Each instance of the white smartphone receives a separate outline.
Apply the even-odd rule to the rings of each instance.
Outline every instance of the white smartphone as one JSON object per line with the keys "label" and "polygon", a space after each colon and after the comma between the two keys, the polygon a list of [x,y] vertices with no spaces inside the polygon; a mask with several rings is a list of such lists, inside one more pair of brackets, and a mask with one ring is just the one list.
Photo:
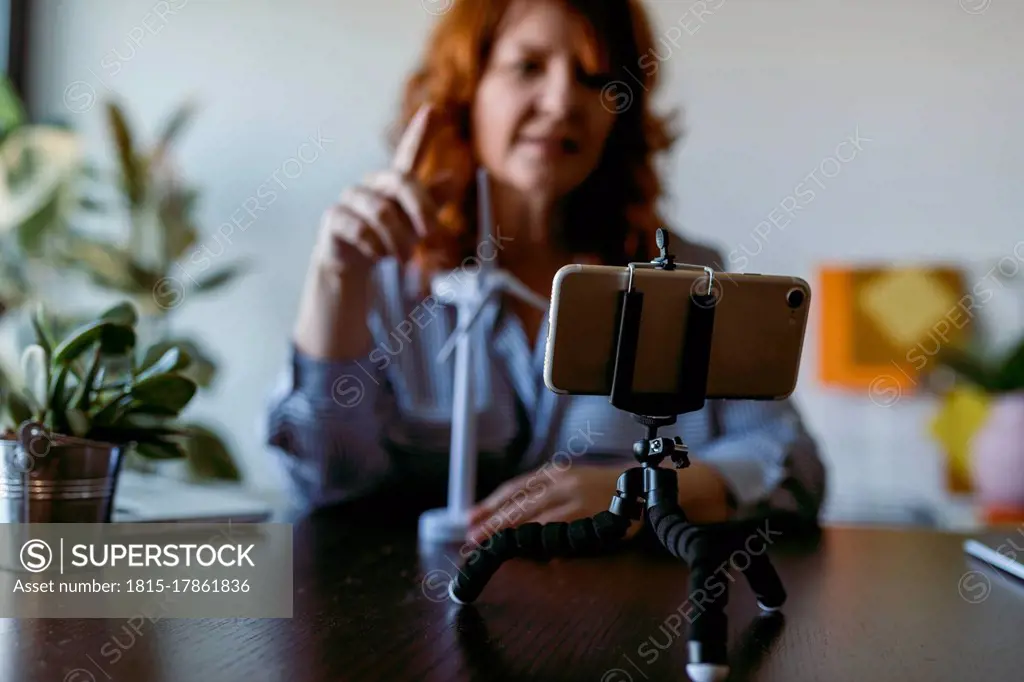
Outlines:
{"label": "white smartphone", "polygon": [[[714,272],[712,281],[715,294],[713,338],[708,372],[706,398],[774,400],[788,397],[796,387],[811,299],[811,287],[799,277]],[[615,354],[621,297],[629,282],[629,267],[575,264],[560,268],[553,280],[544,369],[545,385],[555,393],[581,395],[609,395],[611,387],[609,367]],[[708,276],[703,270],[681,265],[670,271],[635,268],[633,288],[644,293],[632,391],[638,393],[670,393],[678,390],[678,372],[686,322],[693,294],[707,288]]]}

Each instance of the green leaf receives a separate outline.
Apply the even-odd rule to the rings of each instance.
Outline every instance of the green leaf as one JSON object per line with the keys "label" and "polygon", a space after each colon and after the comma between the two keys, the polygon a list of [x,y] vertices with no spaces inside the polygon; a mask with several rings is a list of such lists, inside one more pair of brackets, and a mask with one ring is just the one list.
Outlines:
{"label": "green leaf", "polygon": [[150,295],[162,276],[158,273],[135,261],[133,255],[122,247],[99,240],[73,235],[69,245],[60,256],[61,261],[67,265],[86,272],[95,283],[104,288],[135,295]]}
{"label": "green leaf", "polygon": [[33,419],[33,407],[25,398],[12,390],[5,398],[7,409],[16,427],[25,422]]}
{"label": "green leaf", "polygon": [[61,219],[61,191],[54,191],[35,212],[14,229],[20,249],[29,256],[38,257],[43,255],[45,239],[59,224]]}
{"label": "green leaf", "polygon": [[99,318],[110,321],[126,327],[133,327],[137,325],[138,321],[138,316],[134,305],[130,302],[125,301],[114,306],[103,313]]}
{"label": "green leaf", "polygon": [[73,331],[54,351],[52,361],[55,366],[69,366],[77,376],[84,376],[72,366],[85,351],[98,341],[101,354],[109,356],[116,356],[128,353],[134,346],[136,337],[133,329],[105,320],[97,320],[86,324]]}
{"label": "green leaf", "polygon": [[74,361],[93,344],[99,342],[103,336],[104,329],[114,324],[109,321],[100,319],[89,322],[72,331],[54,350],[52,362],[56,365],[69,365]]}
{"label": "green leaf", "polygon": [[186,456],[184,451],[181,445],[172,441],[160,440],[143,442],[137,442],[135,446],[137,453],[142,456],[151,459],[164,460],[181,459]]}
{"label": "green leaf", "polygon": [[129,280],[113,279],[102,272],[91,271],[86,273],[94,284],[102,288],[121,293],[135,295],[140,294],[139,289],[135,283]]}
{"label": "green leaf", "polygon": [[80,410],[74,409],[69,409],[64,412],[65,420],[68,425],[72,435],[81,438],[86,436],[89,432],[91,426],[90,422],[85,413]]}
{"label": "green leaf", "polygon": [[153,362],[149,362],[150,358],[147,354],[145,368],[137,375],[136,382],[143,382],[159,374],[167,374],[175,372],[188,366],[190,359],[187,353],[175,346],[167,350]]}
{"label": "green leaf", "polygon": [[0,140],[4,139],[9,133],[27,122],[27,116],[20,98],[13,84],[5,74],[0,74]]}
{"label": "green leaf", "polygon": [[1016,347],[1011,350],[1002,362],[996,373],[996,383],[999,390],[1007,392],[1017,391],[1024,389],[1024,340],[1020,341]]}
{"label": "green leaf", "polygon": [[157,439],[172,438],[182,435],[182,429],[174,427],[162,426],[134,426],[127,416],[117,424],[108,427],[98,428],[91,433],[92,437],[109,442],[123,443],[136,442],[150,442]]}
{"label": "green leaf", "polygon": [[234,481],[238,481],[242,479],[241,473],[223,439],[214,431],[204,426],[196,424],[188,424],[186,428],[187,434],[184,439],[184,447],[192,475],[200,479],[218,479]]}
{"label": "green leaf", "polygon": [[131,403],[126,413],[126,417],[145,416],[168,418],[177,417],[181,410],[173,409],[160,405],[141,403],[136,401]]}
{"label": "green leaf", "polygon": [[217,373],[217,365],[209,356],[203,355],[197,347],[190,352],[191,364],[179,373],[195,382],[200,388],[208,388],[212,385]]}
{"label": "green leaf", "polygon": [[961,378],[987,392],[994,390],[996,383],[995,376],[983,360],[974,353],[955,346],[946,346],[941,349],[936,357],[937,363],[950,369]]}
{"label": "green leaf", "polygon": [[168,120],[164,129],[158,137],[158,141],[154,149],[152,162],[155,166],[161,163],[176,139],[185,128],[195,113],[195,105],[191,102],[185,102]]}
{"label": "green leaf", "polygon": [[160,341],[150,346],[146,349],[142,359],[138,364],[138,373],[140,374],[152,366],[162,358],[167,352],[173,348],[181,348],[176,342],[170,341]]}
{"label": "green leaf", "polygon": [[138,293],[139,288],[131,268],[132,256],[125,249],[99,240],[73,235],[68,246],[61,255],[60,260],[66,265],[86,272],[95,283],[102,287],[128,293]]}
{"label": "green leaf", "polygon": [[102,346],[97,346],[85,375],[71,399],[69,406],[74,409],[81,410],[83,413],[89,409],[92,397],[92,388],[95,382],[100,367],[100,363],[102,355]]}
{"label": "green leaf", "polygon": [[158,217],[163,228],[165,258],[167,262],[175,262],[185,254],[198,240],[198,231],[190,217],[190,213],[195,200],[196,192],[188,190],[170,192],[162,198],[157,209]]}
{"label": "green leaf", "polygon": [[50,411],[55,414],[64,414],[68,406],[64,395],[66,382],[71,369],[67,366],[56,367],[56,371],[52,378],[49,393],[50,400],[49,405]]}
{"label": "green leaf", "polygon": [[26,408],[29,414],[29,420],[39,421],[45,417],[47,413],[43,405],[39,404],[34,396],[28,391],[22,391],[18,396]]}
{"label": "green leaf", "polygon": [[160,374],[138,382],[131,388],[131,394],[134,399],[142,403],[178,411],[182,410],[191,400],[195,394],[197,387],[195,383],[184,377],[172,374]]}
{"label": "green leaf", "polygon": [[135,399],[130,394],[122,394],[112,399],[92,416],[93,423],[97,429],[110,427],[115,424],[125,416]]}
{"label": "green leaf", "polygon": [[108,102],[106,106],[110,131],[114,139],[119,160],[122,179],[122,187],[130,206],[135,207],[139,206],[144,202],[145,190],[144,173],[134,145],[133,137],[124,113],[120,106],[113,102]]}
{"label": "green leaf", "polygon": [[97,391],[104,391],[108,392],[112,391],[125,392],[130,388],[131,382],[122,380],[108,383],[105,382],[97,387]]}
{"label": "green leaf", "polygon": [[177,348],[188,358],[189,362],[187,366],[177,368],[177,373],[194,381],[199,387],[206,388],[210,386],[216,374],[217,366],[214,360],[205,353],[196,341],[185,339],[174,339],[158,343],[149,348],[140,366],[144,369],[156,362],[169,348]]}
{"label": "green leaf", "polygon": [[230,265],[205,277],[200,278],[196,283],[196,290],[202,292],[208,292],[213,291],[227,284],[240,275],[247,269],[241,265]]}
{"label": "green leaf", "polygon": [[116,428],[127,431],[134,431],[138,434],[148,434],[155,436],[183,435],[185,429],[175,422],[172,416],[151,414],[139,411],[146,406],[136,402],[120,422]]}
{"label": "green leaf", "polygon": [[119,356],[127,354],[134,348],[136,341],[136,334],[133,328],[129,326],[121,326],[116,324],[105,327],[101,335],[101,342],[100,349],[102,354],[109,356]]}
{"label": "green leaf", "polygon": [[77,314],[78,315],[63,314],[65,315],[50,315],[48,328],[54,341],[54,350],[58,344],[58,341],[65,338],[78,328],[90,322],[94,321],[95,317],[93,316]]}
{"label": "green leaf", "polygon": [[133,262],[129,264],[129,272],[137,287],[138,291],[147,295],[152,296],[156,287],[164,278],[160,272],[146,268],[145,266]]}
{"label": "green leaf", "polygon": [[39,305],[30,317],[35,337],[35,342],[44,349],[48,364],[51,360],[53,349],[53,341],[47,329],[47,324],[45,318],[45,310],[43,306]]}

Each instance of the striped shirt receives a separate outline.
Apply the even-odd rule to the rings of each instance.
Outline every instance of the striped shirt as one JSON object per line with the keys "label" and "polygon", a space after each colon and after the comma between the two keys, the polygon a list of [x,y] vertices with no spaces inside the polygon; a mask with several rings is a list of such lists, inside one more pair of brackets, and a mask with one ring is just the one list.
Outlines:
{"label": "striped shirt", "polygon": [[[290,475],[295,501],[308,510],[370,494],[390,477],[404,474],[394,463],[396,452],[411,453],[428,467],[444,472],[448,466],[452,407],[454,353],[445,363],[436,362],[437,353],[455,327],[455,308],[418,293],[415,274],[387,258],[374,269],[374,293],[368,323],[376,344],[364,359],[324,362],[291,349],[292,358],[270,402],[267,434]],[[481,470],[490,462],[506,463],[513,474],[537,468],[547,462],[563,470],[568,460],[636,466],[631,447],[645,432],[629,415],[611,406],[606,396],[562,396],[547,389],[543,381],[544,344],[547,334],[547,316],[533,347],[518,318],[503,306],[493,306],[490,315],[474,327],[474,391]],[[817,448],[790,399],[774,401],[707,400],[701,410],[679,416],[677,424],[660,429],[659,436],[680,436],[694,459],[712,465],[725,479],[740,517],[782,511],[816,519],[824,499],[826,476]],[[673,242],[678,262],[718,267],[717,253],[700,245]]]}

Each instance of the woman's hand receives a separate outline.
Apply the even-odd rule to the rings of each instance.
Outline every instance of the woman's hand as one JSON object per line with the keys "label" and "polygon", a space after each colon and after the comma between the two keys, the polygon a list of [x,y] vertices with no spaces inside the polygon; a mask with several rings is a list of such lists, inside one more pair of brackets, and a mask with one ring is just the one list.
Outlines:
{"label": "woman's hand", "polygon": [[414,116],[401,140],[390,168],[371,175],[362,183],[346,190],[339,201],[324,213],[299,310],[294,336],[297,349],[313,357],[341,360],[363,357],[369,350],[373,340],[367,324],[367,305],[372,267],[381,258],[391,255],[404,262],[412,253],[415,245],[437,228],[437,203],[449,176],[437,176],[425,187],[413,174],[422,152],[436,125],[437,114],[428,106],[424,106]]}
{"label": "woman's hand", "polygon": [[[471,511],[467,542],[479,544],[500,530],[530,522],[547,523],[559,521],[568,522],[607,511],[615,493],[617,480],[630,465],[590,466],[577,464],[561,472],[549,466],[505,482]],[[702,462],[692,462],[688,468],[676,471],[680,493],[679,502],[690,520],[700,524],[726,520],[730,513],[727,483],[714,468]],[[626,537],[631,537],[639,531],[641,522],[633,522]]]}
{"label": "woman's hand", "polygon": [[413,174],[426,143],[436,127],[437,115],[429,105],[424,105],[413,117],[400,141],[390,168],[371,174],[360,184],[347,188],[342,194],[340,200],[323,214],[315,255],[321,264],[341,272],[363,275],[381,258],[392,255],[404,263],[411,256],[415,245],[437,229],[438,195],[441,188],[450,178],[448,174],[433,178],[426,187]]}
{"label": "woman's hand", "polygon": [[[528,522],[549,523],[559,521],[567,522],[595,515],[608,509],[616,490],[616,482],[625,469],[621,466],[588,466],[577,464],[560,472],[550,466],[505,482],[471,511],[467,542],[480,543],[503,528],[517,526]],[[639,529],[641,524],[635,521],[626,535],[631,538]]]}

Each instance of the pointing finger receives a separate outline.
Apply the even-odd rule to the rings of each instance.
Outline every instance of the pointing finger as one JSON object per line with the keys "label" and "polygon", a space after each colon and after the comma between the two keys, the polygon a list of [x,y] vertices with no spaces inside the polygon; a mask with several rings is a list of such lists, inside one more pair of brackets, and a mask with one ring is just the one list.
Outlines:
{"label": "pointing finger", "polygon": [[430,104],[424,104],[417,111],[409,123],[399,142],[392,165],[395,170],[403,174],[411,174],[417,164],[430,128],[430,124],[434,120],[433,109]]}
{"label": "pointing finger", "polygon": [[373,174],[367,178],[366,185],[394,199],[406,213],[420,237],[426,237],[430,232],[435,231],[436,227],[438,209],[433,199],[425,189],[418,182],[409,182],[403,177],[392,171]]}

